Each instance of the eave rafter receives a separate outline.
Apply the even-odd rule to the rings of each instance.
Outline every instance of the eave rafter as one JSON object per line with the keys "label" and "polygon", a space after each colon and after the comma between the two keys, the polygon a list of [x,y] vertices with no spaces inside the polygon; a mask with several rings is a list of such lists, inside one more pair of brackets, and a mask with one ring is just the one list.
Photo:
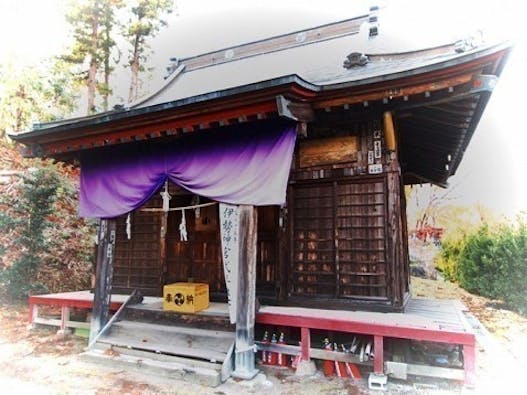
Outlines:
{"label": "eave rafter", "polygon": [[337,107],[345,107],[346,105],[363,104],[366,102],[385,101],[390,101],[397,99],[409,100],[410,96],[415,96],[443,90],[450,88],[462,86],[466,86],[471,83],[473,77],[473,73],[468,73],[462,75],[429,83],[414,85],[409,81],[399,83],[398,87],[385,88],[381,87],[375,90],[353,92],[351,95],[349,93],[341,97],[331,98],[326,98],[318,101],[313,104],[314,109],[325,109]]}
{"label": "eave rafter", "polygon": [[276,106],[274,102],[265,101],[248,107],[223,110],[206,114],[199,114],[191,116],[177,116],[172,119],[160,119],[154,122],[150,121],[138,121],[133,125],[115,126],[113,130],[70,140],[65,140],[61,142],[49,142],[41,145],[42,153],[46,156],[96,147],[117,144],[132,141],[137,141],[177,135],[208,129],[215,126],[223,126],[260,119],[264,119],[276,112]]}
{"label": "eave rafter", "polygon": [[250,95],[242,95],[213,103],[206,106],[200,103],[178,108],[141,115],[92,127],[78,128],[73,134],[68,131],[47,134],[38,138],[38,144],[31,145],[31,149],[25,152],[26,156],[62,157],[67,153],[72,154],[79,151],[98,147],[134,141],[146,140],[174,136],[205,130],[211,128],[259,120],[278,116],[277,97],[288,97],[293,104],[297,103],[301,105],[300,100],[311,97],[312,93],[308,90],[300,86],[288,85]]}

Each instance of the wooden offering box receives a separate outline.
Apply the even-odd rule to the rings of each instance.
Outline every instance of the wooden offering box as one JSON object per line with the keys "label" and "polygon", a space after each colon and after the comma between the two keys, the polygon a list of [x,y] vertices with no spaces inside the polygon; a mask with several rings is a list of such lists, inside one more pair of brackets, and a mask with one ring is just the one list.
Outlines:
{"label": "wooden offering box", "polygon": [[209,307],[209,287],[207,283],[191,283],[177,282],[179,283],[168,284],[163,287],[163,309],[166,310],[187,313],[194,313],[205,309]]}

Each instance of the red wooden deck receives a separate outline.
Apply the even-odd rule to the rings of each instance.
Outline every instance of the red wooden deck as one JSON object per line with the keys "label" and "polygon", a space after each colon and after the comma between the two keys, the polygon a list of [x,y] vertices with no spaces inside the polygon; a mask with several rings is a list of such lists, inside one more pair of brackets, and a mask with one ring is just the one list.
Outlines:
{"label": "red wooden deck", "polygon": [[[30,296],[28,300],[29,305],[40,305],[63,306],[74,308],[92,308],[93,304],[93,294],[89,291],[77,291],[73,292],[70,292]],[[110,309],[114,311],[117,310],[126,299],[127,295],[112,294]]]}
{"label": "red wooden deck", "polygon": [[309,360],[311,347],[310,334],[310,329],[318,329],[374,336],[374,369],[374,373],[383,373],[384,369],[383,347],[385,338],[397,338],[462,345],[463,349],[465,380],[466,385],[474,385],[475,377],[475,334],[463,315],[465,307],[462,303],[456,300],[412,299],[408,303],[405,313],[386,313],[330,310],[269,306],[262,307],[256,317],[257,323],[271,325],[288,327],[296,327],[301,329],[301,360]]}
{"label": "red wooden deck", "polygon": [[[409,300],[405,313],[385,313],[354,311],[328,310],[304,308],[271,306],[262,306],[256,316],[256,323],[266,325],[301,328],[301,360],[311,360],[311,351],[310,330],[317,329],[373,336],[375,354],[374,363],[374,373],[380,373],[384,371],[383,347],[385,338],[397,338],[462,345],[465,377],[465,384],[474,386],[475,376],[475,334],[462,313],[467,309],[460,301],[452,300],[418,299]],[[29,298],[30,312],[29,323],[39,323],[38,310],[39,305],[61,306],[62,316],[59,323],[62,330],[69,326],[74,326],[69,320],[69,308],[91,309],[93,302],[93,295],[88,291],[73,292],[33,296]],[[228,315],[227,304],[211,303],[211,308],[198,314]],[[161,309],[160,298],[146,297],[143,302],[146,309]],[[128,295],[112,294],[111,299],[111,309],[116,311]]]}
{"label": "red wooden deck", "polygon": [[[69,319],[71,308],[84,309],[91,309],[93,306],[93,293],[87,290],[83,291],[79,291],[40,295],[33,295],[28,298],[29,310],[29,324],[43,324],[59,326],[61,331],[65,331],[69,327],[76,328],[88,328],[90,324],[71,321]],[[39,316],[39,306],[55,306],[61,308],[61,320],[45,318]],[[110,311],[117,311],[129,295],[112,294],[110,306]],[[159,299],[146,297],[145,301],[156,301]]]}

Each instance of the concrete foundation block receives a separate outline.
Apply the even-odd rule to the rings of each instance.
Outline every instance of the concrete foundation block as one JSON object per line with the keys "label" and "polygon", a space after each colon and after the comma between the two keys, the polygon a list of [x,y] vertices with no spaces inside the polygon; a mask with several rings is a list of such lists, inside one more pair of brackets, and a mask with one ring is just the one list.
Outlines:
{"label": "concrete foundation block", "polygon": [[317,370],[314,361],[310,360],[308,361],[300,361],[298,362],[295,375],[300,377],[311,376],[315,374]]}
{"label": "concrete foundation block", "polygon": [[59,339],[63,339],[67,338],[72,335],[72,331],[69,329],[61,329],[56,332],[56,337]]}
{"label": "concrete foundation block", "polygon": [[374,390],[381,390],[383,391],[387,389],[388,378],[385,374],[370,373],[369,377],[368,378],[368,385],[369,389]]}

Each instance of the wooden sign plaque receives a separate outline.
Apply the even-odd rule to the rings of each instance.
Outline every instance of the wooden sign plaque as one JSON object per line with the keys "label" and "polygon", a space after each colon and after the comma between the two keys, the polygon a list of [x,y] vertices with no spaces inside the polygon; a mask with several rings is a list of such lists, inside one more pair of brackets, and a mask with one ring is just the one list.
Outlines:
{"label": "wooden sign plaque", "polygon": [[300,166],[302,168],[330,164],[352,162],[357,160],[357,153],[359,150],[359,141],[357,136],[340,136],[338,137],[327,138],[312,140],[305,140],[301,141],[299,146]]}

